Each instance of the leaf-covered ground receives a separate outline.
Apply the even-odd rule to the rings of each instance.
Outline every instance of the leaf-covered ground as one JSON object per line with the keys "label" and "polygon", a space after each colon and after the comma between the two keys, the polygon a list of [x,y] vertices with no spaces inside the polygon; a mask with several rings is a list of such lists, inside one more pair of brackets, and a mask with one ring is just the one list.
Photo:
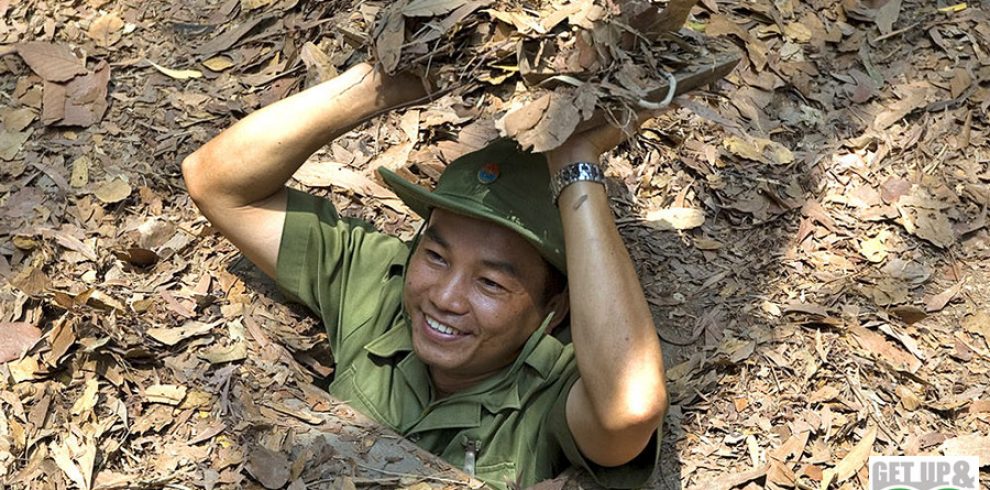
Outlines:
{"label": "leaf-covered ground", "polygon": [[[661,468],[651,487],[866,488],[865,458],[874,455],[978,454],[986,483],[990,461],[990,233],[986,224],[989,194],[990,23],[982,5],[892,0],[878,11],[854,0],[704,1],[695,9],[687,27],[737,44],[745,59],[726,80],[693,94],[643,129],[640,138],[608,157],[611,193],[623,234],[638,266],[664,347],[673,406],[665,422]],[[186,195],[179,172],[180,159],[243,114],[341,71],[361,55],[350,26],[370,22],[378,8],[372,3],[245,0],[174,2],[0,0],[0,119],[0,355],[11,360],[0,365],[0,486],[16,488],[460,487],[477,485],[326,396],[322,388],[333,369],[319,324],[284,299],[200,217]],[[382,164],[428,184],[451,158],[495,133],[479,106],[500,101],[471,94],[384,116],[323,149],[298,173],[295,185],[328,194],[345,214],[367,218],[381,229],[409,237],[416,220],[375,178],[372,169]]]}

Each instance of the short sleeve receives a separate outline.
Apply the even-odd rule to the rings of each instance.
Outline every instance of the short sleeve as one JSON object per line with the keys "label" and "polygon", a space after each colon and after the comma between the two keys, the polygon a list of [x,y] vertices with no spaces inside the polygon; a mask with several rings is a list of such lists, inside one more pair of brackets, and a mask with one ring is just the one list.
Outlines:
{"label": "short sleeve", "polygon": [[579,377],[576,370],[566,380],[565,389],[561,391],[558,399],[546,416],[545,427],[549,436],[555,439],[571,465],[581,468],[588,472],[597,483],[607,488],[624,489],[638,488],[645,485],[654,472],[659,456],[660,428],[655,431],[644,450],[633,460],[623,465],[615,467],[606,467],[598,465],[584,457],[577,446],[566,420],[566,401],[571,388]]}
{"label": "short sleeve", "polygon": [[[341,345],[359,327],[373,321],[377,325],[388,325],[400,307],[402,274],[409,248],[407,244],[394,237],[375,231],[367,222],[339,217],[331,201],[289,188],[286,214],[276,267],[276,283],[286,295],[308,307],[324,321],[337,363],[343,361]],[[367,331],[368,336],[381,332]]]}

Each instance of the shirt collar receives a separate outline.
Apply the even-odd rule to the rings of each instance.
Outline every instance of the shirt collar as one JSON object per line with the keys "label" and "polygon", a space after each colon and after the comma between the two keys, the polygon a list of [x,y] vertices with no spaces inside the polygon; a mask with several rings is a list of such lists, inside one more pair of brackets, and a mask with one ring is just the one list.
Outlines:
{"label": "shirt collar", "polygon": [[[545,333],[552,317],[548,316],[537,330],[530,336],[512,365],[493,377],[485,380],[462,394],[480,396],[480,403],[493,413],[505,408],[520,408],[520,394],[518,390],[531,383],[520,383],[519,376],[536,375],[543,379],[547,378],[561,356],[564,346],[558,339]],[[403,314],[389,330],[364,346],[365,350],[376,357],[391,358],[402,354],[411,355],[412,359],[404,359],[404,363],[422,363],[414,355],[413,350],[410,325]],[[461,398],[459,393],[449,397],[453,399]],[[524,365],[530,369],[523,370]]]}

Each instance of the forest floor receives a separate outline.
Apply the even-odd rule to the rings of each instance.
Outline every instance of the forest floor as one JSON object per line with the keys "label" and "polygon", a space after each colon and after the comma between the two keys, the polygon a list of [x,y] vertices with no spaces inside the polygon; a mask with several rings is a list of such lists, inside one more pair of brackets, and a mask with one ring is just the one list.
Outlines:
{"label": "forest floor", "polygon": [[[990,488],[990,230],[986,225],[990,196],[990,17],[978,1],[962,5],[914,0],[893,0],[876,12],[856,2],[704,0],[688,26],[739,45],[744,60],[728,78],[678,101],[676,108],[647,123],[638,138],[608,156],[611,197],[662,338],[672,404],[664,426],[661,464],[650,488],[866,488],[868,455],[979,455],[984,488]],[[200,216],[184,189],[179,169],[182,158],[244,114],[335,74],[361,57],[330,19],[345,3],[286,0],[106,1],[0,0],[0,345],[0,441],[0,487],[21,488],[407,488],[464,487],[478,484],[330,398],[322,387],[333,371],[320,324],[286,300]],[[418,221],[377,181],[372,169],[383,164],[428,184],[462,148],[455,135],[493,135],[491,121],[477,120],[478,100],[451,97],[376,119],[318,152],[292,185],[329,195],[343,214],[367,219],[383,230],[409,238]],[[579,476],[546,486],[591,486]]]}

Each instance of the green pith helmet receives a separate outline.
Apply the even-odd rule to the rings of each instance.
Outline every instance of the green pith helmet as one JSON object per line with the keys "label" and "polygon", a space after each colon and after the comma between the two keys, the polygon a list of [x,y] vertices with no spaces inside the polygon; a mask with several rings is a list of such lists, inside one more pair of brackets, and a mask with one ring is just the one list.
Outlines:
{"label": "green pith helmet", "polygon": [[377,169],[385,182],[408,207],[425,219],[429,216],[431,210],[438,207],[460,214],[491,221],[515,231],[535,246],[542,256],[560,271],[566,275],[563,232],[558,210],[550,198],[549,172],[544,155],[522,151],[512,140],[499,140],[482,149],[457,158],[443,172],[435,189],[431,192],[420,186],[411,183],[386,168]]}

